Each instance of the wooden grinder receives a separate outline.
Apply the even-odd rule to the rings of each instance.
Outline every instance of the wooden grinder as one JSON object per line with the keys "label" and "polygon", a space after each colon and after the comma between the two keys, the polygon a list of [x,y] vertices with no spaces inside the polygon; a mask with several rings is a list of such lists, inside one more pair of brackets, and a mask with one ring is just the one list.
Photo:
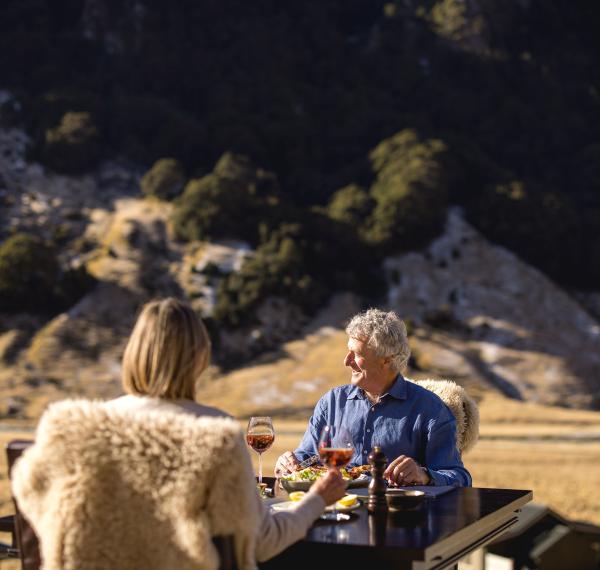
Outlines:
{"label": "wooden grinder", "polygon": [[368,457],[368,461],[371,466],[371,472],[372,478],[368,488],[368,495],[367,510],[371,513],[378,513],[387,511],[387,504],[385,496],[387,487],[383,474],[387,465],[387,459],[379,446],[375,446]]}

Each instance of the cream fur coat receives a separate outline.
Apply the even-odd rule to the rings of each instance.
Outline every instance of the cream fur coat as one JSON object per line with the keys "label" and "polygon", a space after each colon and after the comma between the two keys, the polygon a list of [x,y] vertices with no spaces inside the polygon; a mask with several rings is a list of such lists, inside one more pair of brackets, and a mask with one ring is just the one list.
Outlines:
{"label": "cream fur coat", "polygon": [[406,380],[413,382],[433,392],[441,398],[451,411],[456,419],[457,427],[457,448],[461,454],[471,449],[477,442],[479,435],[479,422],[480,420],[478,408],[474,401],[466,392],[463,387],[452,381],[446,380],[411,380],[406,377]]}
{"label": "cream fur coat", "polygon": [[220,561],[211,540],[214,535],[234,535],[239,569],[256,568],[254,551],[259,515],[252,468],[240,428],[233,420],[222,418],[199,418],[174,412],[147,410],[114,410],[100,402],[65,401],[52,405],[43,416],[38,427],[35,444],[25,452],[13,471],[13,492],[21,509],[40,537],[44,570],[162,570],[215,569]]}

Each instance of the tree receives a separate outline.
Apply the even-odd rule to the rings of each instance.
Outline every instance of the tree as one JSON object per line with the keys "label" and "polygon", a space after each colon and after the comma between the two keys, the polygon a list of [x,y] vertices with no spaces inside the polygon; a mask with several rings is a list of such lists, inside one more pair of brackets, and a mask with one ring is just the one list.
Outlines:
{"label": "tree", "polygon": [[370,188],[370,193],[376,204],[368,221],[365,233],[367,239],[370,243],[390,252],[395,252],[423,246],[442,230],[447,206],[447,178],[442,159],[447,147],[442,141],[434,139],[421,140],[414,130],[404,130],[383,141],[371,152],[370,157],[376,179]]}
{"label": "tree", "polygon": [[38,237],[24,233],[17,233],[5,240],[0,246],[0,310],[12,313],[23,312],[52,312],[51,304],[53,300],[54,290],[59,278],[59,267],[54,249]]}
{"label": "tree", "polygon": [[310,269],[306,259],[306,253],[301,238],[302,228],[297,224],[285,224],[270,234],[257,249],[252,257],[246,261],[239,272],[231,273],[219,285],[215,315],[216,319],[228,326],[237,326],[245,323],[252,319],[252,311],[268,296],[283,296],[309,314],[326,299],[326,288],[309,274]]}
{"label": "tree", "polygon": [[176,159],[170,158],[165,158],[157,160],[152,167],[145,173],[140,182],[141,189],[144,194],[148,196],[152,196],[164,200],[171,200],[180,194],[183,189],[185,178],[182,166]]}
{"label": "tree", "polygon": [[361,187],[355,184],[351,184],[337,191],[331,198],[327,208],[327,215],[334,220],[348,225],[360,231],[371,214],[375,204],[375,200]]}
{"label": "tree", "polygon": [[260,221],[264,222],[275,216],[278,204],[278,188],[275,176],[257,167],[245,156],[226,153],[217,163],[213,172],[200,179],[193,179],[187,184],[183,193],[177,200],[173,218],[173,222],[176,234],[183,240],[230,238],[241,238],[256,244],[258,240],[258,226]]}

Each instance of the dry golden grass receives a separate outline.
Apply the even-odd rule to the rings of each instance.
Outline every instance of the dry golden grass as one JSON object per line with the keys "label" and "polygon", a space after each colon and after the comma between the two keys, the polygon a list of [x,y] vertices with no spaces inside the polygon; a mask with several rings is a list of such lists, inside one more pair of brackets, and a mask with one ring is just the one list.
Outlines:
{"label": "dry golden grass", "polygon": [[274,416],[298,419],[306,419],[318,398],[331,387],[347,382],[347,375],[342,364],[347,338],[343,331],[332,330],[324,334],[311,334],[300,340],[287,343],[280,353],[266,355],[255,364],[232,372],[207,383],[198,393],[198,400],[224,409],[236,416],[243,417],[268,412]]}
{"label": "dry golden grass", "polygon": [[597,483],[600,479],[600,442],[588,443],[520,442],[487,441],[483,440],[464,458],[465,464],[472,474],[474,486],[525,489],[533,489],[535,502],[544,503],[569,519],[582,520],[600,525],[600,498],[597,492]]}

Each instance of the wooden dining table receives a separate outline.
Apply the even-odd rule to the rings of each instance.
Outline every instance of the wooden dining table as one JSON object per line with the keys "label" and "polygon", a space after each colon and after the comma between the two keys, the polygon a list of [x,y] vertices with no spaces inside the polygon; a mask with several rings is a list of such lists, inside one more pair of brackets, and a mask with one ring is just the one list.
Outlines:
{"label": "wooden dining table", "polygon": [[[439,570],[455,567],[459,560],[475,550],[489,544],[517,523],[521,507],[532,499],[532,491],[524,490],[477,488],[456,488],[442,495],[428,499],[415,510],[372,514],[366,510],[367,489],[354,489],[364,503],[352,512],[350,520],[343,522],[317,521],[309,530],[306,537],[260,567],[264,570],[287,568],[346,568],[376,570],[386,569]],[[284,492],[278,488],[277,495],[285,499]],[[270,478],[267,482],[277,488],[276,482]]]}

